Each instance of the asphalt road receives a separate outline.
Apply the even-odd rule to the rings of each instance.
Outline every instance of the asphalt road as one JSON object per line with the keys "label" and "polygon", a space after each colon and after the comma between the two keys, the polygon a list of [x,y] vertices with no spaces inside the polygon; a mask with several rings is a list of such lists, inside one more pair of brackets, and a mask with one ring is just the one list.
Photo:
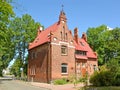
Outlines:
{"label": "asphalt road", "polygon": [[0,81],[0,90],[49,90],[49,89],[37,87],[36,86],[32,86],[32,85],[28,83],[22,82],[12,80],[10,81]]}

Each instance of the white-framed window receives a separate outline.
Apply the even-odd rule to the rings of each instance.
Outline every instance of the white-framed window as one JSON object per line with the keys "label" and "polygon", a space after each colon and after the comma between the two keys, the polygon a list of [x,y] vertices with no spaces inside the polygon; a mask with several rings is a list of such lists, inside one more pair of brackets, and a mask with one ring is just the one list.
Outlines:
{"label": "white-framed window", "polygon": [[97,66],[95,65],[93,65],[94,72],[95,71],[97,70]]}
{"label": "white-framed window", "polygon": [[76,54],[84,56],[88,55],[86,53],[88,52],[84,51],[76,50],[75,53]]}
{"label": "white-framed window", "polygon": [[68,67],[67,63],[62,63],[61,66],[61,73],[63,74],[67,74],[68,72]]}
{"label": "white-framed window", "polygon": [[63,55],[67,55],[67,46],[62,45],[61,48],[61,54]]}
{"label": "white-framed window", "polygon": [[32,52],[31,55],[31,59],[35,59],[35,52]]}
{"label": "white-framed window", "polygon": [[30,69],[30,75],[35,75],[36,73],[35,66],[31,66]]}
{"label": "white-framed window", "polygon": [[82,66],[83,67],[85,68],[86,65],[83,61]]}

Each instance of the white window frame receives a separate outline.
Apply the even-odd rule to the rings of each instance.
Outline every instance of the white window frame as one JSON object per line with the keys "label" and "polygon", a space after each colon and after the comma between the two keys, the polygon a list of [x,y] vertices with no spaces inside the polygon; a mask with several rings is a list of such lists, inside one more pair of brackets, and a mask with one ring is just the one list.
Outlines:
{"label": "white window frame", "polygon": [[[64,74],[68,74],[68,64],[66,63],[62,63],[61,66],[61,73]],[[62,69],[65,68],[65,71]]]}
{"label": "white window frame", "polygon": [[[62,45],[61,48],[61,55],[67,55],[67,46]],[[64,49],[64,53],[63,51]]]}

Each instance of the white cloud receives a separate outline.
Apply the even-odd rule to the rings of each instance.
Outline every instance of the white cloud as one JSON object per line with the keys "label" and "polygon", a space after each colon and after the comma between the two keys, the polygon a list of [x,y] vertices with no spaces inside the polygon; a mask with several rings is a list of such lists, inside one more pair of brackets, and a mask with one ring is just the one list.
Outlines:
{"label": "white cloud", "polygon": [[108,26],[107,27],[108,30],[112,30],[114,29]]}

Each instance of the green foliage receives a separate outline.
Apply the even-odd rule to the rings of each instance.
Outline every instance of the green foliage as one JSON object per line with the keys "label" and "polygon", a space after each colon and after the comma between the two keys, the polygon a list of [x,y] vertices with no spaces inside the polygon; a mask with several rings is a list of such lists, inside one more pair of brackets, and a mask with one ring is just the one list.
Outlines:
{"label": "green foliage", "polygon": [[87,30],[88,42],[93,49],[93,50],[97,52],[98,56],[98,59],[99,65],[102,65],[109,61],[109,60],[114,59],[120,60],[120,46],[119,48],[120,44],[120,28],[115,28],[112,30],[110,30],[106,27],[108,26],[102,25],[101,26],[94,28],[90,28]]}
{"label": "green foliage", "polygon": [[119,79],[120,75],[120,67],[118,63],[114,60],[110,60],[107,64],[108,65],[105,65],[101,66],[101,67],[99,72],[95,72],[90,78],[90,82],[95,86],[109,86],[116,85],[120,85],[119,83],[120,81],[119,82],[120,78]]}
{"label": "green foliage", "polygon": [[12,30],[11,31],[8,27],[10,22],[10,20],[14,15],[14,13],[11,5],[10,4],[9,2],[8,4],[8,0],[0,0],[0,76],[2,76],[2,70],[6,68],[13,57],[11,56],[13,56],[13,52],[12,52],[14,49],[14,45],[11,41],[11,36],[13,35]]}
{"label": "green foliage", "polygon": [[21,75],[21,70],[19,69],[23,66],[21,65],[22,61],[19,59],[17,59],[14,63],[13,65],[10,69],[11,74],[15,75],[15,77],[20,77]]}
{"label": "green foliage", "polygon": [[109,71],[102,71],[98,73],[95,73],[90,79],[90,81],[93,85],[98,86],[111,86],[113,81],[114,81],[113,76],[113,74]]}
{"label": "green foliage", "polygon": [[106,86],[108,87],[87,87],[85,88],[83,87],[77,90],[120,90],[120,87],[116,87],[108,86],[110,87]]}
{"label": "green foliage", "polygon": [[57,85],[62,85],[67,83],[67,81],[64,77],[63,79],[58,79],[54,81],[54,84]]}
{"label": "green foliage", "polygon": [[78,82],[86,82],[87,78],[88,77],[83,77],[79,78]]}
{"label": "green foliage", "polygon": [[1,42],[0,47],[0,76],[2,76],[2,70],[6,68],[9,64],[9,63],[13,58],[17,60],[18,60],[18,59],[22,61],[21,66],[21,67],[25,68],[24,71],[26,74],[27,70],[27,61],[26,56],[27,58],[28,43],[30,43],[35,37],[37,33],[37,29],[39,25],[40,27],[40,23],[34,21],[30,15],[26,14],[21,17],[22,18],[16,17],[15,16],[15,15],[13,11],[13,7],[9,4],[12,3],[12,0],[0,0],[0,44]]}
{"label": "green foliage", "polygon": [[[37,33],[37,29],[39,25],[40,27],[40,23],[34,21],[30,15],[26,14],[24,15],[20,18],[21,17],[15,17],[13,20],[12,19],[9,27],[12,31],[13,29],[14,35],[12,38],[12,42],[14,42],[15,46],[14,56],[16,59],[16,61],[18,57],[22,62],[23,63],[19,63],[21,67],[19,68],[24,68],[23,71],[24,69],[24,74],[27,74],[27,62],[29,61],[27,61],[28,45],[31,41],[32,42],[35,37]],[[13,66],[15,69],[14,65]]]}
{"label": "green foliage", "polygon": [[119,86],[120,86],[120,74],[119,72],[116,76],[114,83],[114,85]]}

